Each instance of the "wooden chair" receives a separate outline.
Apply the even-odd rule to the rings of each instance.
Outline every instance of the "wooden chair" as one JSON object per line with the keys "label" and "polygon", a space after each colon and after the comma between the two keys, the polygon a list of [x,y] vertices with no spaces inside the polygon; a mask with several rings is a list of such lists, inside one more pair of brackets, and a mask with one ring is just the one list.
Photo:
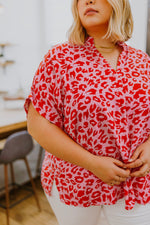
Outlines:
{"label": "wooden chair", "polygon": [[39,209],[40,212],[41,210],[38,198],[36,192],[35,184],[32,177],[28,162],[26,156],[32,151],[33,147],[33,142],[32,138],[27,131],[20,131],[11,135],[7,138],[3,148],[0,152],[0,164],[4,164],[5,187],[6,205],[7,206],[0,205],[2,207],[6,209],[7,223],[7,225],[9,225],[9,209],[15,205],[19,203],[28,197],[29,197],[29,195],[12,205],[10,205],[9,193],[8,176],[8,164],[10,165],[11,171],[12,185],[18,186],[19,185],[15,183],[15,180],[13,166],[13,162],[17,160],[23,159],[25,163],[29,177],[31,182],[32,188],[32,194],[34,194],[38,209]]}

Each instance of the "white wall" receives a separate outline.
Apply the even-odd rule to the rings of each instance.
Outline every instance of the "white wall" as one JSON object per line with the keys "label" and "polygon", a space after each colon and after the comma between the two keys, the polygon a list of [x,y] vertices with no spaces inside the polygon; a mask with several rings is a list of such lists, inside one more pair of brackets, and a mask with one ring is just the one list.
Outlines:
{"label": "white wall", "polygon": [[31,78],[33,75],[41,57],[40,52],[40,42],[41,38],[40,33],[40,20],[38,8],[39,8],[39,4],[41,0],[5,0],[1,1],[5,8],[4,13],[0,15],[0,43],[4,42],[8,42],[12,43],[12,46],[5,48],[5,58],[8,59],[15,60],[15,64],[9,66],[4,70],[0,67],[0,90],[5,89],[11,91],[16,90],[19,86],[18,77],[23,88],[28,89],[31,83]]}
{"label": "white wall", "polygon": [[43,0],[44,4],[44,19],[45,23],[46,47],[57,44],[58,43],[63,42],[67,40],[67,36],[66,33],[71,25],[72,23],[71,3],[71,0]]}
{"label": "white wall", "polygon": [[[15,64],[7,67],[4,74],[4,69],[0,68],[0,89],[6,89],[10,91],[16,90],[19,86],[18,78],[19,76],[21,84],[26,91],[29,91],[34,73],[37,68],[39,63],[44,55],[52,45],[56,44],[60,42],[64,42],[67,38],[66,33],[72,23],[71,4],[71,0],[5,0],[1,0],[0,2],[4,5],[5,9],[4,13],[0,15],[0,42],[9,42],[13,44],[13,46],[7,48],[5,52],[6,59],[10,59],[15,60]],[[133,12],[134,20],[135,24],[133,38],[128,42],[132,46],[146,51],[146,40],[147,18],[147,0],[130,0]]]}
{"label": "white wall", "polygon": [[147,33],[147,29],[148,11],[148,0],[130,0],[132,11],[134,19],[134,30],[132,39],[128,42],[131,45],[136,48],[140,49],[144,51],[146,51],[146,47]]}
{"label": "white wall", "polygon": [[15,92],[18,87],[19,89],[19,84],[18,80],[20,80],[21,85],[27,93],[30,88],[32,79],[35,72],[43,56],[48,50],[51,46],[60,42],[67,40],[66,33],[70,26],[72,22],[71,7],[71,0],[15,0],[1,0],[1,2],[5,8],[4,14],[0,14],[0,43],[5,42],[9,42],[14,45],[5,49],[5,58],[8,59],[15,60],[15,64],[7,67],[5,71],[0,67],[0,90],[7,90],[10,92]]}

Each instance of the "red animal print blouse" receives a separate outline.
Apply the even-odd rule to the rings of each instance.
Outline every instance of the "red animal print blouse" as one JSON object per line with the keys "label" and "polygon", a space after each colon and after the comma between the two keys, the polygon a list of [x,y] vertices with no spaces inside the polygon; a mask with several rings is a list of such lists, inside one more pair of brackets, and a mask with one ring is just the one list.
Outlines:
{"label": "red animal print blouse", "polygon": [[[150,133],[150,60],[149,56],[140,50],[136,50],[122,42],[118,43],[123,49],[118,60],[117,70],[115,70],[111,67],[104,57],[99,53],[94,44],[94,39],[90,36],[83,46],[72,45],[68,42],[53,47],[45,56],[38,69],[34,77],[31,92],[25,103],[25,108],[27,113],[30,100],[41,116],[45,117],[49,121],[59,127],[72,139],[88,151],[98,156],[107,156],[115,158],[126,163],[131,157],[137,146],[146,141]],[[133,209],[135,202],[142,204],[150,203],[150,174],[144,177],[137,178],[131,177],[119,185],[109,186],[89,171],[85,169],[62,160],[46,152],[43,164],[41,177],[44,190],[50,196],[54,178],[59,192],[61,201],[69,205],[85,207],[92,205],[114,204],[118,199],[125,198],[126,210]]]}

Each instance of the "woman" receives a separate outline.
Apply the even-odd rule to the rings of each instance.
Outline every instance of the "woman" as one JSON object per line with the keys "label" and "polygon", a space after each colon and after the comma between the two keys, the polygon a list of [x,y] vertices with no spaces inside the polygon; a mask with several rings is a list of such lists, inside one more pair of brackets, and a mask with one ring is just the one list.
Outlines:
{"label": "woman", "polygon": [[31,93],[26,101],[25,108],[28,113],[28,131],[40,144],[46,151],[42,172],[42,183],[46,196],[52,207],[60,225],[96,225],[100,219],[101,211],[103,211],[107,220],[110,225],[124,225],[128,224],[145,225],[150,225],[150,176],[149,172],[150,166],[150,142],[149,138],[150,130],[150,88],[149,84],[150,62],[149,56],[139,50],[129,47],[124,42],[132,36],[133,23],[129,0],[73,0],[73,10],[74,22],[71,29],[68,42],[53,47],[43,59],[35,75],[31,89]]}

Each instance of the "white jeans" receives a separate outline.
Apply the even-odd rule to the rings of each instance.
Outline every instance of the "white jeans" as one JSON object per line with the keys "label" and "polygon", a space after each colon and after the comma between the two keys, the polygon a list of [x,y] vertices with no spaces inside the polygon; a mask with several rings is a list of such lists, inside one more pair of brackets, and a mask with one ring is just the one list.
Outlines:
{"label": "white jeans", "polygon": [[80,207],[69,206],[61,202],[59,198],[59,194],[56,187],[55,182],[53,185],[52,191],[52,195],[48,197],[47,193],[46,196],[56,217],[58,221],[59,225],[150,225],[150,204],[144,205],[146,206],[142,205],[136,204],[134,208],[133,209],[129,211],[125,210],[125,206],[124,199],[119,200],[115,205],[98,206],[82,207],[84,208]]}

